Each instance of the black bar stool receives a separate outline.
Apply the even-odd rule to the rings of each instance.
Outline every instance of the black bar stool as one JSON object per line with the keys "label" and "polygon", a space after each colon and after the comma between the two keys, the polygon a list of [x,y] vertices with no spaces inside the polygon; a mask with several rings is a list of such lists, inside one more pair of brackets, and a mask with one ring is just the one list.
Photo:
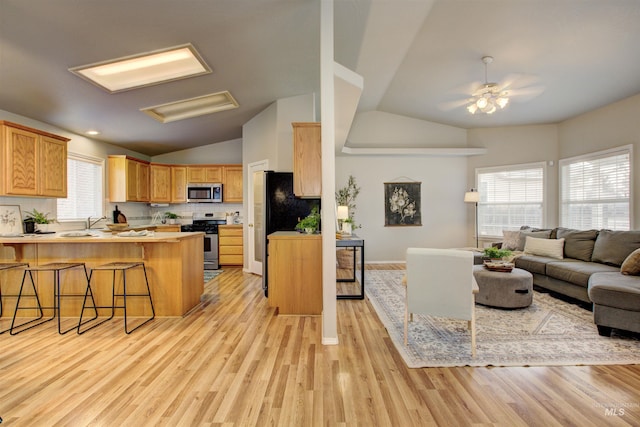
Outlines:
{"label": "black bar stool", "polygon": [[[113,262],[92,268],[89,278],[79,322],[77,330],[81,334],[102,324],[114,318],[115,308],[122,308],[124,313],[124,329],[127,335],[155,318],[155,311],[152,299],[146,270],[144,262]],[[91,288],[91,281],[96,271],[112,271],[113,275],[112,284],[112,301],[110,306],[97,306],[93,297],[93,292]],[[129,330],[128,323],[127,298],[140,297],[148,298],[152,313],[150,318],[146,319],[144,322]],[[144,275],[147,293],[127,293],[126,271],[134,268],[142,268]],[[86,308],[92,309],[96,310],[96,316],[98,308],[107,308],[111,309],[111,313],[109,317],[94,324],[82,331],[81,327],[95,319],[95,318],[83,321],[84,312]],[[122,283],[122,293],[116,293],[116,272],[121,271]],[[122,297],[122,305],[116,305],[116,297]],[[87,302],[90,295],[92,302],[92,307],[87,307]]]}
{"label": "black bar stool", "polygon": [[[25,268],[19,293],[17,298],[16,307],[10,329],[10,334],[14,335],[52,320],[57,316],[58,320],[58,333],[63,335],[78,327],[75,326],[64,331],[61,330],[61,318],[60,313],[61,301],[61,297],[80,297],[84,295],[80,294],[61,294],[61,289],[60,272],[75,268],[82,268],[88,284],[89,278],[84,262],[57,262],[37,266],[32,266]],[[35,284],[33,276],[33,272],[44,272],[50,270],[53,274],[53,306],[42,306]],[[38,314],[37,318],[16,325],[16,318],[19,310],[37,310]],[[35,306],[24,307],[20,307],[21,300],[30,297],[35,299]],[[25,285],[27,273],[29,276],[33,294],[25,294]],[[53,313],[51,317],[44,320],[40,320],[44,317],[43,309],[52,309]],[[25,328],[26,325],[32,325]]]}
{"label": "black bar stool", "polygon": [[[25,267],[29,267],[29,263],[15,262],[0,262],[0,271],[10,270],[11,269]],[[4,294],[3,296],[2,289],[2,284],[0,281],[0,319],[3,314],[3,298],[17,298],[19,294]],[[10,330],[10,326],[9,328],[0,331],[0,335]]]}

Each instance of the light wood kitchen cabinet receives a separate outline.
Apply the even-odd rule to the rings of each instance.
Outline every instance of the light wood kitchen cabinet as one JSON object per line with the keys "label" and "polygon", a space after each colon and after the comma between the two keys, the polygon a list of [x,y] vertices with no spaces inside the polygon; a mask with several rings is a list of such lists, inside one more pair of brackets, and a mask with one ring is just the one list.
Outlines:
{"label": "light wood kitchen cabinet", "polygon": [[320,197],[322,188],[321,185],[322,178],[321,135],[321,128],[320,123],[312,122],[297,122],[292,124],[293,128],[293,173],[294,195],[297,197]]}
{"label": "light wood kitchen cabinet", "polygon": [[0,194],[14,196],[51,197],[67,198],[67,143],[69,139],[42,131],[6,121],[0,121],[0,165],[3,175],[0,185]]}
{"label": "light wood kitchen cabinet", "polygon": [[223,168],[223,202],[228,203],[243,203],[243,170],[242,165],[225,165]]}
{"label": "light wood kitchen cabinet", "polygon": [[157,224],[156,227],[155,231],[160,232],[181,232],[181,225],[179,224]]}
{"label": "light wood kitchen cabinet", "polygon": [[108,158],[109,201],[113,202],[149,202],[150,198],[150,166],[148,162],[122,155],[114,155]]}
{"label": "light wood kitchen cabinet", "polygon": [[221,266],[228,265],[243,265],[243,226],[238,224],[239,225],[220,225],[218,229],[219,243],[219,263]]}
{"label": "light wood kitchen cabinet", "polygon": [[186,189],[187,181],[187,166],[171,166],[171,203],[186,203],[187,199]]}
{"label": "light wood kitchen cabinet", "polygon": [[323,304],[322,279],[322,239],[320,234],[303,234],[296,232],[283,231],[273,233],[268,236],[268,301],[270,306],[279,308],[279,314],[318,315],[322,313]]}
{"label": "light wood kitchen cabinet", "polygon": [[216,165],[198,165],[196,166],[188,166],[187,170],[188,178],[188,183],[222,183],[222,166]]}
{"label": "light wood kitchen cabinet", "polygon": [[151,203],[167,203],[171,202],[172,190],[171,179],[172,175],[171,170],[171,166],[158,164],[150,164],[150,186],[151,190],[150,199]]}

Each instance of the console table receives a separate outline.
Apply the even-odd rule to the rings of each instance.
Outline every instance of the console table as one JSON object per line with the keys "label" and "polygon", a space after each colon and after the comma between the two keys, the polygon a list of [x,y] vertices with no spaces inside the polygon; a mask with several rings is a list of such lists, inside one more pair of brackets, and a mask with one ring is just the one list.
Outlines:
{"label": "console table", "polygon": [[357,282],[356,269],[356,248],[360,248],[360,286],[361,290],[360,294],[341,294],[337,295],[337,299],[364,299],[365,286],[364,283],[365,278],[364,245],[364,240],[356,235],[349,236],[344,236],[340,239],[336,239],[336,247],[341,248],[354,248],[353,255],[353,277],[345,279],[337,279],[338,282]]}

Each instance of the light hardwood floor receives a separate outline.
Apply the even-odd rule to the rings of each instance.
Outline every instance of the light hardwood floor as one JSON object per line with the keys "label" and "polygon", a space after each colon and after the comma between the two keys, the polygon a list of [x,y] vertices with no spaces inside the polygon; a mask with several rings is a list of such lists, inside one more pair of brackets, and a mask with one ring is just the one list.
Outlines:
{"label": "light hardwood floor", "polygon": [[[321,345],[321,317],[276,316],[262,294],[260,277],[242,273],[240,269],[225,268],[225,272],[207,285],[203,303],[184,318],[159,318],[126,337],[119,319],[81,335],[57,336],[54,323],[14,336],[0,335],[0,414],[6,426],[142,426],[151,425],[174,426],[348,426],[523,426],[640,426],[640,366],[610,366],[407,369],[370,304],[366,301],[338,300],[340,346]],[[376,268],[402,268],[398,266],[380,266]]]}

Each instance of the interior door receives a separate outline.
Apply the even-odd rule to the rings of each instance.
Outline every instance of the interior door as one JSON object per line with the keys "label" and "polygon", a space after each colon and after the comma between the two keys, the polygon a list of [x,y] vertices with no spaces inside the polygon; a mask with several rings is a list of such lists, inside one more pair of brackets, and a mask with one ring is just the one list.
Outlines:
{"label": "interior door", "polygon": [[265,243],[263,218],[264,216],[263,202],[264,184],[263,171],[268,170],[268,160],[263,160],[258,162],[250,163],[247,168],[248,196],[248,223],[247,227],[248,233],[247,239],[248,255],[248,269],[250,273],[262,275],[262,267],[263,247]]}

